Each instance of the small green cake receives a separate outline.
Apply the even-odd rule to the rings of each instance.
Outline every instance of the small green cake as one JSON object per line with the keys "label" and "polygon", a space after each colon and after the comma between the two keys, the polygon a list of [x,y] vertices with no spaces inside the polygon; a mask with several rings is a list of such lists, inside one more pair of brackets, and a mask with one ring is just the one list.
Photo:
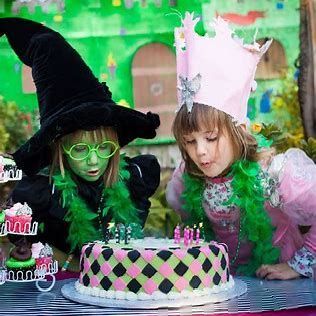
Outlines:
{"label": "small green cake", "polygon": [[34,272],[36,267],[34,258],[31,258],[25,261],[20,261],[13,258],[9,258],[6,262],[6,265],[8,273],[10,277],[10,279],[17,280],[29,280],[34,278]]}

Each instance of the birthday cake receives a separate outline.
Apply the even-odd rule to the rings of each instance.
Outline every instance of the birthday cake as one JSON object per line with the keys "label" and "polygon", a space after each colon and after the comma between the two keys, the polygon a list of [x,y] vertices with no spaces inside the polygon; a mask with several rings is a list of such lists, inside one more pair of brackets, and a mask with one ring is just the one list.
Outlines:
{"label": "birthday cake", "polygon": [[181,298],[198,297],[226,291],[234,287],[234,281],[229,272],[229,262],[226,244],[212,242],[208,243],[202,242],[198,244],[192,243],[186,245],[179,243],[175,243],[173,239],[158,239],[148,238],[132,240],[127,244],[119,244],[112,240],[108,243],[96,242],[84,245],[81,252],[80,265],[80,276],[75,285],[76,290],[81,294],[110,299],[127,300],[173,300]]}

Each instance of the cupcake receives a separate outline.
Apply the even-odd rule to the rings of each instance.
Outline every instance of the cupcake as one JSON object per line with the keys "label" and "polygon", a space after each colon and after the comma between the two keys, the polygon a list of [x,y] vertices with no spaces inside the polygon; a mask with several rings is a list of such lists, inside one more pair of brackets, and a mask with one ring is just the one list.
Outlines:
{"label": "cupcake", "polygon": [[32,258],[32,253],[28,243],[24,237],[16,243],[15,247],[11,250],[9,254],[9,258],[6,262],[7,274],[9,280],[29,280],[34,279],[35,275],[34,274],[36,267],[36,263],[34,258]]}
{"label": "cupcake", "polygon": [[32,210],[27,204],[27,203],[22,204],[20,203],[16,203],[10,208],[5,210],[5,218],[7,230],[10,233],[29,233],[31,232]]}
{"label": "cupcake", "polygon": [[48,272],[52,269],[53,257],[52,259],[53,254],[53,250],[46,242],[45,246],[40,242],[39,242],[37,243],[32,244],[32,256],[35,260],[37,269],[44,269]]}

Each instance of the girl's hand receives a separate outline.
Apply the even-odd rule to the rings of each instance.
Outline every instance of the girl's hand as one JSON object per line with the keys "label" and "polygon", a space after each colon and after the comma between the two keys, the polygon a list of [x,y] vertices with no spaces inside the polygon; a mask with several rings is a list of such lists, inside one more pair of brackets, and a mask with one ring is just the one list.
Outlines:
{"label": "girl's hand", "polygon": [[294,279],[300,277],[300,274],[298,273],[294,270],[286,263],[278,263],[280,264],[270,265],[262,265],[259,268],[256,272],[257,277],[262,278],[264,278],[268,280],[275,280],[273,279],[285,280]]}

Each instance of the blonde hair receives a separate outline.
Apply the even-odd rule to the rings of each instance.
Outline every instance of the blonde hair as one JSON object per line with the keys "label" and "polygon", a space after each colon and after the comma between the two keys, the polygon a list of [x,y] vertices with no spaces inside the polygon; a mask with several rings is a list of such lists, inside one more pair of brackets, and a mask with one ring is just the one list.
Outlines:
{"label": "blonde hair", "polygon": [[261,159],[260,155],[257,151],[258,145],[256,139],[241,126],[236,126],[230,116],[222,111],[218,110],[213,107],[198,103],[194,103],[191,113],[188,113],[186,106],[182,106],[182,107],[177,114],[173,123],[172,130],[179,147],[182,156],[185,162],[186,171],[191,174],[202,178],[203,174],[188,155],[186,151],[186,145],[184,136],[190,134],[190,133],[200,131],[203,127],[209,131],[217,130],[220,137],[224,132],[231,141],[233,147],[234,161],[241,159],[245,159],[253,161],[257,161]]}
{"label": "blonde hair", "polygon": [[[81,140],[85,136],[89,138],[94,142],[99,143],[105,140],[110,140],[118,144],[118,137],[116,132],[113,128],[109,127],[101,127],[91,131],[78,130],[59,139],[54,142],[53,147],[53,160],[50,169],[50,182],[51,180],[56,168],[58,167],[63,177],[65,173],[65,166],[67,166],[67,162],[64,158],[62,144],[66,144],[69,143],[75,139]],[[110,158],[109,163],[103,177],[105,187],[109,187],[117,181],[119,176],[119,168],[120,152],[121,151],[117,150],[114,155]]]}

